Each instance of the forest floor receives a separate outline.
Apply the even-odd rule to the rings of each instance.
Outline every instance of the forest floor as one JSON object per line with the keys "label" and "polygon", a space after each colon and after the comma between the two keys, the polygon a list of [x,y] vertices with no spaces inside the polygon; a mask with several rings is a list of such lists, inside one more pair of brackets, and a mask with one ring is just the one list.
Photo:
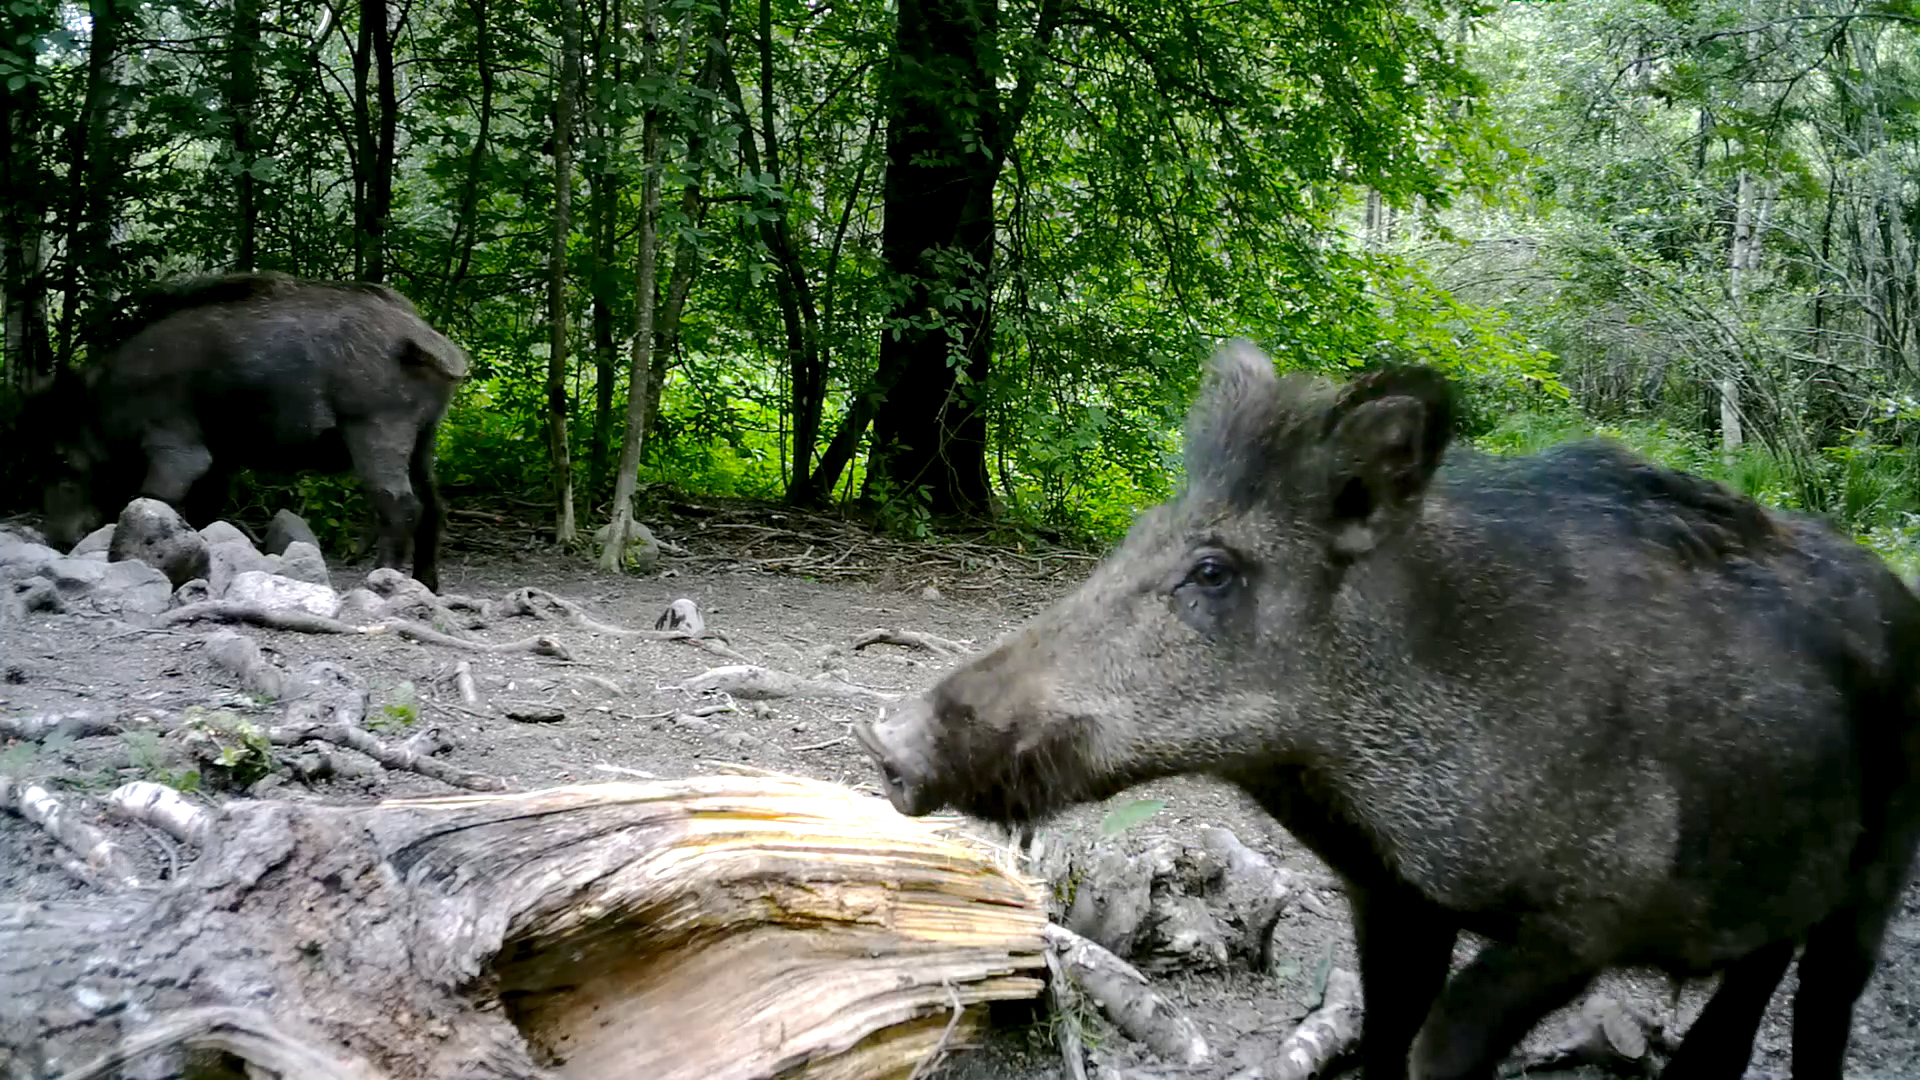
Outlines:
{"label": "forest floor", "polygon": [[[751,662],[806,675],[833,670],[870,689],[901,694],[928,687],[950,662],[893,646],[847,647],[862,632],[882,627],[924,632],[983,646],[1073,587],[1091,567],[1091,557],[1053,549],[1025,551],[976,543],[902,544],[826,519],[789,517],[763,506],[692,506],[659,518],[658,533],[686,553],[667,557],[660,576],[607,575],[545,543],[534,526],[506,515],[468,512],[455,516],[443,570],[442,593],[495,598],[531,585],[577,603],[602,623],[648,628],[671,601],[685,596]],[[330,636],[246,629],[290,671],[322,658],[364,677],[372,689],[374,714],[411,694],[419,722],[438,726],[454,743],[445,760],[525,789],[576,782],[693,775],[729,761],[876,790],[872,768],[849,735],[849,723],[872,707],[796,697],[709,715],[714,731],[691,730],[672,719],[703,703],[677,684],[725,661],[682,642],[629,639],[517,618],[497,621],[478,637],[506,641],[539,630],[565,641],[571,661],[524,654],[472,654],[380,636]],[[0,711],[11,713],[123,708],[265,710],[237,692],[200,649],[209,626],[146,631],[106,617],[36,615],[0,625]],[[1322,914],[1295,908],[1282,923],[1269,971],[1158,976],[1161,986],[1200,1023],[1217,1060],[1198,1071],[1161,1068],[1111,1035],[1098,1041],[1098,1052],[1141,1075],[1220,1080],[1263,1060],[1307,1011],[1328,963],[1353,968],[1352,935],[1337,890],[1328,890]],[[1912,890],[1888,937],[1877,976],[1858,1005],[1848,1076],[1858,1079],[1920,1076],[1920,891]],[[1229,788],[1182,779],[1153,785],[1166,807],[1134,829],[1190,842],[1205,825],[1223,825],[1280,865],[1320,874],[1318,863],[1270,819]],[[129,739],[108,737],[0,749],[0,770],[35,777],[74,795],[93,796],[159,768]],[[1052,1080],[1066,1075],[1043,1023],[1000,1026],[986,1046],[951,1055],[937,1075],[953,1080]],[[52,839],[16,817],[0,814],[0,900],[69,898],[87,888],[64,870]],[[271,797],[358,802],[451,790],[413,772],[371,770],[351,780],[274,788]],[[1651,1017],[1684,1021],[1703,1004],[1706,985],[1676,989],[1662,977],[1611,975],[1612,992]],[[1786,1074],[1791,976],[1774,1000],[1755,1058],[1756,1073]],[[136,854],[149,880],[176,872],[180,853],[153,831],[102,820]],[[469,660],[483,709],[462,708],[449,683],[456,660]],[[1048,831],[1097,830],[1102,810],[1092,806],[1059,818]],[[498,714],[517,705],[562,712],[559,722],[522,724]],[[333,567],[342,591],[361,582],[368,568]],[[1557,1015],[1535,1031],[1535,1043],[1551,1042],[1565,1020]]]}

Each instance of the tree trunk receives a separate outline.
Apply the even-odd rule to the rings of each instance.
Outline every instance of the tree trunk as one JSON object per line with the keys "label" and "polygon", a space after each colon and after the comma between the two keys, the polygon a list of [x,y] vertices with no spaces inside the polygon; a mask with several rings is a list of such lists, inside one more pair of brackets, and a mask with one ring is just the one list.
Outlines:
{"label": "tree trunk", "polygon": [[489,145],[496,80],[493,61],[487,0],[467,0],[474,21],[475,37],[474,63],[479,83],[479,96],[475,137],[468,156],[460,203],[449,245],[448,261],[452,265],[442,289],[441,318],[446,318],[448,308],[468,274],[477,240],[477,214],[481,175]]}
{"label": "tree trunk", "polygon": [[384,283],[387,272],[385,234],[391,212],[398,120],[394,68],[393,43],[388,0],[360,0],[358,43],[353,56],[354,78],[354,122],[357,145],[355,165],[356,273],[363,281]]}
{"label": "tree trunk", "polygon": [[230,58],[230,97],[232,150],[236,161],[234,263],[235,270],[248,273],[256,269],[259,208],[258,179],[254,172],[259,153],[256,124],[259,90],[258,57],[261,49],[263,0],[233,0]]}
{"label": "tree trunk", "polygon": [[[615,333],[616,294],[614,269],[618,255],[618,229],[619,177],[608,167],[596,170],[589,178],[593,244],[592,310],[595,374],[595,409],[589,480],[595,493],[604,492],[612,428],[612,410],[618,374],[618,346]],[[599,139],[609,159],[618,136],[609,123]]]}
{"label": "tree trunk", "polygon": [[997,866],[987,851],[835,785],[789,777],[724,775],[640,784],[601,784],[521,794],[405,800],[358,808],[264,801],[231,803],[212,824],[204,855],[160,894],[123,893],[86,903],[18,905],[0,925],[0,1059],[32,1064],[30,1075],[107,1075],[88,1066],[141,1061],[143,1075],[180,1075],[186,1053],[213,1047],[282,1075],[307,1078],[584,1077],[674,1080],[905,1076],[948,1039],[950,1024],[977,1028],[989,1001],[1031,998],[1042,988],[1044,909],[1036,887]]}
{"label": "tree trunk", "polygon": [[[43,235],[48,192],[40,155],[41,105],[39,84],[28,82],[16,87],[0,80],[0,298],[4,305],[4,356],[9,378],[18,386],[27,385],[52,371],[53,359],[47,320]],[[12,42],[44,32],[48,21],[45,11],[26,16],[9,10],[0,12],[0,30],[5,33],[0,49],[10,51]]]}
{"label": "tree trunk", "polygon": [[127,20],[131,13],[129,0],[95,0],[89,5],[90,19],[86,90],[79,121],[71,127],[68,183],[71,193],[67,235],[60,362],[64,364],[81,348],[92,354],[100,345],[99,335],[104,325],[109,286],[109,248],[119,185],[113,116],[118,90],[114,72]]}
{"label": "tree trunk", "polygon": [[[637,489],[637,476],[643,456],[648,383],[651,375],[657,296],[657,237],[660,195],[661,146],[659,102],[650,100],[644,110],[642,128],[642,199],[636,272],[636,308],[625,431],[610,516],[598,562],[604,570],[619,570],[634,528],[632,499]],[[659,0],[644,0],[641,28],[643,47],[643,78],[651,85],[658,74]]]}
{"label": "tree trunk", "polygon": [[571,232],[572,138],[581,74],[581,39],[578,0],[562,0],[559,5],[562,43],[559,84],[555,104],[554,145],[554,202],[548,278],[549,353],[546,384],[550,464],[556,503],[556,540],[563,545],[573,544],[576,535],[568,428],[570,404],[567,388],[569,336],[567,310],[567,253]]}

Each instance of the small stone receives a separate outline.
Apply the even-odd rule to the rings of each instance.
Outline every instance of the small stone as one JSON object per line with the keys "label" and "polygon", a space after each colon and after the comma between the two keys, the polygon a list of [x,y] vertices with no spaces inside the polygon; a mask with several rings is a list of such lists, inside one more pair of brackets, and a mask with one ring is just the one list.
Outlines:
{"label": "small stone", "polygon": [[268,609],[301,610],[323,617],[332,617],[339,608],[339,597],[331,587],[292,579],[255,570],[238,573],[229,585],[223,598],[233,602],[258,604]]}
{"label": "small stone", "polygon": [[253,543],[240,529],[228,522],[219,519],[200,530],[200,534],[209,545],[214,545],[233,542],[245,542],[250,549]]}
{"label": "small stone", "polygon": [[173,606],[183,606],[187,604],[202,602],[213,598],[208,581],[203,578],[196,578],[178,586],[173,595]]}
{"label": "small stone", "polygon": [[79,541],[69,553],[69,557],[80,557],[97,552],[105,555],[109,550],[117,527],[112,524],[106,524],[88,534]]}
{"label": "small stone", "polygon": [[312,546],[317,553],[320,546],[316,536],[303,518],[289,510],[283,509],[276,512],[268,526],[262,548],[267,555],[284,555],[292,543],[304,543]]}
{"label": "small stone", "polygon": [[208,576],[208,543],[201,535],[191,528],[173,507],[158,499],[140,498],[127,504],[111,534],[108,547],[109,559],[115,563],[134,559],[161,571],[169,579],[171,588],[194,578]]}
{"label": "small stone", "polygon": [[942,600],[942,593],[934,585],[930,584],[923,588],[920,595],[922,600],[931,602]]}
{"label": "small stone", "polygon": [[331,580],[325,561],[318,547],[313,543],[296,540],[286,546],[278,556],[281,560],[279,574],[293,579],[318,584],[330,584]]}

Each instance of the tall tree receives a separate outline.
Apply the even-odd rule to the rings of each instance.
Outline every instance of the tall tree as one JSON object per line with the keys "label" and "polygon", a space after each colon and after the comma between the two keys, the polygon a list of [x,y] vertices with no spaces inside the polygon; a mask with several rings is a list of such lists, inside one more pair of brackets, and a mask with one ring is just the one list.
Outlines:
{"label": "tall tree", "polygon": [[568,433],[570,402],[567,388],[569,335],[567,305],[567,257],[572,228],[571,211],[574,124],[581,77],[582,49],[579,0],[559,0],[559,14],[562,45],[554,107],[553,155],[554,195],[548,274],[549,351],[546,384],[549,454],[556,505],[556,538],[563,546],[575,540],[574,492]]}
{"label": "tall tree", "polygon": [[81,348],[91,354],[100,344],[111,280],[109,257],[121,177],[115,115],[122,99],[117,73],[123,39],[136,10],[134,0],[91,0],[85,90],[80,119],[69,128],[67,178],[71,199],[67,214],[66,259],[61,288],[63,295],[61,362],[67,361]]}
{"label": "tall tree", "polygon": [[235,174],[235,229],[233,263],[236,271],[252,271],[256,268],[259,222],[257,106],[260,94],[259,60],[262,42],[263,0],[233,0],[231,12],[229,87],[228,91]]}
{"label": "tall tree", "polygon": [[52,29],[52,8],[39,5],[9,5],[0,11],[0,301],[4,306],[4,352],[10,378],[21,384],[52,371],[53,358],[47,321],[44,243],[43,236],[48,190],[41,153],[43,76],[36,60],[43,35]]}
{"label": "tall tree", "polygon": [[354,156],[355,272],[363,280],[380,283],[386,280],[388,263],[386,234],[391,217],[399,115],[395,82],[394,38],[389,0],[360,0],[358,38],[353,53],[354,96],[353,109],[356,152]]}

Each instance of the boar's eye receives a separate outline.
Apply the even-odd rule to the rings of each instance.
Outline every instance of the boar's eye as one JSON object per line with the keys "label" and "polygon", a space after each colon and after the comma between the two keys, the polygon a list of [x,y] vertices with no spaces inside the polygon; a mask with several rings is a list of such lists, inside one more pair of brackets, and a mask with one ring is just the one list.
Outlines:
{"label": "boar's eye", "polygon": [[1229,560],[1219,554],[1207,553],[1196,559],[1184,582],[1210,592],[1218,593],[1226,589],[1235,582],[1238,576],[1236,569]]}

